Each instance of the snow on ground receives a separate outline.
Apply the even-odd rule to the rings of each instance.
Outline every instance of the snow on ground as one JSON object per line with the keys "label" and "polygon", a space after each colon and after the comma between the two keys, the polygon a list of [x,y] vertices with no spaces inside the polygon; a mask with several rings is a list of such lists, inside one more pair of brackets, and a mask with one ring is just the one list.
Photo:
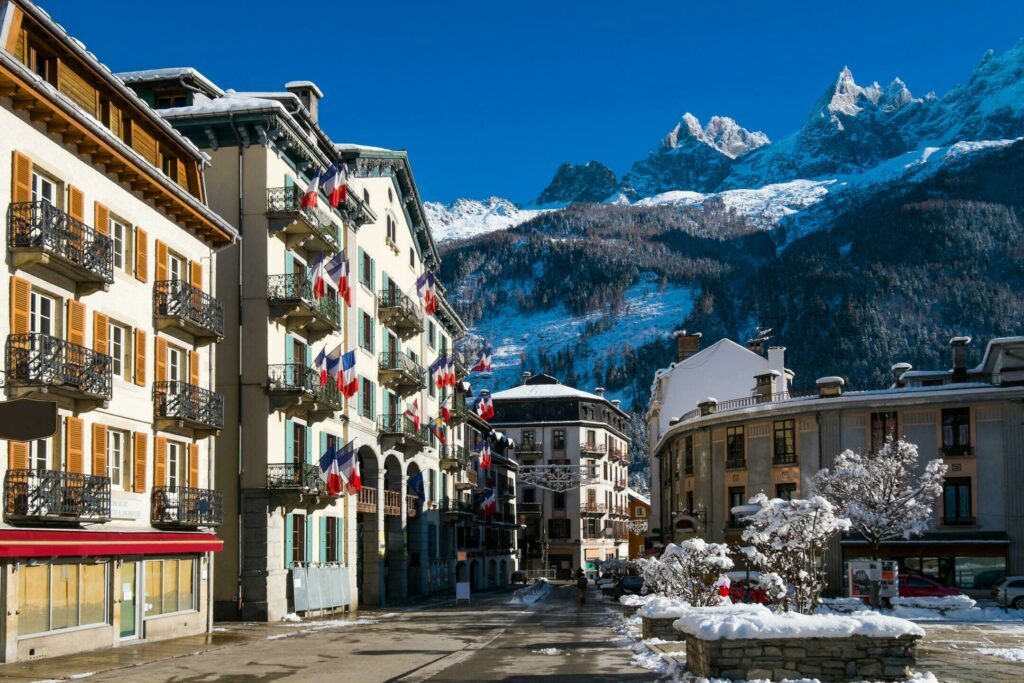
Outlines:
{"label": "snow on ground", "polygon": [[821,180],[794,180],[789,182],[768,185],[758,188],[725,190],[721,192],[705,194],[691,191],[671,191],[636,201],[636,206],[677,205],[688,206],[702,204],[711,199],[720,200],[728,207],[743,215],[764,220],[764,227],[772,227],[782,219],[821,201],[830,191],[831,186],[838,182],[832,178]]}
{"label": "snow on ground", "polygon": [[562,653],[562,650],[552,647],[533,650],[530,651],[536,654],[549,655],[557,655]]}
{"label": "snow on ground", "polygon": [[645,605],[638,610],[637,615],[651,619],[675,619],[681,617],[691,609],[688,603],[682,600],[659,595],[653,597],[647,601]]}
{"label": "snow on ground", "polygon": [[995,656],[1004,659],[1014,662],[1024,663],[1024,648],[980,648],[977,651],[983,654]]}
{"label": "snow on ground", "polygon": [[513,227],[542,213],[543,211],[521,209],[508,200],[496,197],[491,197],[485,200],[459,199],[449,204],[437,202],[424,202],[424,208],[428,223],[435,239],[440,242],[471,237]]}
{"label": "snow on ground", "polygon": [[510,600],[510,604],[529,605],[536,602],[548,594],[552,589],[551,584],[541,578],[538,582],[522,589],[517,590],[514,597]]}

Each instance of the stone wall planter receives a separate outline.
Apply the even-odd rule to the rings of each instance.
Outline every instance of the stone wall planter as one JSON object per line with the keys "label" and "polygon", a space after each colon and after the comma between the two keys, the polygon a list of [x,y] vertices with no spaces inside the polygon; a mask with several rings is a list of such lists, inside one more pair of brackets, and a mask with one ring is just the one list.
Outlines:
{"label": "stone wall planter", "polygon": [[630,618],[635,615],[640,608],[640,606],[622,605],[623,615],[626,618]]}
{"label": "stone wall planter", "polygon": [[673,623],[676,617],[664,618],[650,618],[645,616],[641,616],[642,628],[642,635],[644,639],[653,638],[660,638],[666,640],[675,640],[679,641],[683,640],[683,635],[673,628]]}

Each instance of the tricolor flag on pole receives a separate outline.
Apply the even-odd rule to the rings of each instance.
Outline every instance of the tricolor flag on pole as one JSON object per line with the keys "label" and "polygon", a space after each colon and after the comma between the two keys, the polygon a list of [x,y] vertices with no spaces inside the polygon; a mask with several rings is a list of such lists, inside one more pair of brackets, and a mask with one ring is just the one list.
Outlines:
{"label": "tricolor flag on pole", "polygon": [[497,498],[495,488],[491,488],[482,496],[481,503],[481,508],[486,516],[495,515],[497,509]]}
{"label": "tricolor flag on pole", "polygon": [[454,388],[457,380],[455,366],[455,359],[454,355],[449,355],[446,360],[445,387]]}
{"label": "tricolor flag on pole", "polygon": [[481,372],[490,373],[492,370],[492,350],[489,345],[485,345],[480,352],[476,364],[472,367],[471,371],[476,372]]}
{"label": "tricolor flag on pole", "polygon": [[354,350],[346,353],[341,357],[342,373],[339,388],[345,398],[350,398],[358,392],[359,386],[359,381],[356,372],[356,355]]}
{"label": "tricolor flag on pole", "polygon": [[349,268],[349,264],[344,251],[341,251],[332,258],[326,265],[326,272],[327,276],[334,285],[342,299],[346,302],[347,305],[351,306],[351,289],[348,282]]}
{"label": "tricolor flag on pole", "polygon": [[338,456],[339,468],[346,481],[349,493],[358,493],[361,489],[361,480],[358,461],[353,441],[351,441],[342,448]]}
{"label": "tricolor flag on pole", "polygon": [[342,472],[338,453],[335,446],[331,443],[329,443],[319,462],[321,473],[321,478],[326,485],[327,491],[329,495],[337,495],[341,492],[342,486]]}
{"label": "tricolor flag on pole", "polygon": [[344,165],[336,164],[330,167],[323,176],[322,182],[325,193],[331,206],[335,208],[346,199],[347,187],[347,169]]}
{"label": "tricolor flag on pole", "polygon": [[324,265],[325,257],[322,252],[313,265],[312,270],[312,278],[313,282],[312,293],[315,299],[320,299],[326,295],[326,282],[324,270]]}
{"label": "tricolor flag on pole", "polygon": [[317,206],[321,177],[320,175],[316,175],[312,179],[306,191],[301,200],[300,207],[304,209],[309,208],[314,208]]}
{"label": "tricolor flag on pole", "polygon": [[326,347],[323,347],[319,352],[314,359],[314,369],[318,371],[319,375],[320,387],[326,386],[328,379]]}
{"label": "tricolor flag on pole", "polygon": [[488,420],[494,417],[495,413],[492,400],[490,394],[484,389],[476,402],[475,408],[478,415],[482,420]]}
{"label": "tricolor flag on pole", "polygon": [[324,369],[326,373],[322,370],[321,375],[321,386],[326,385],[328,376],[340,387],[339,379],[341,362],[341,344],[339,343],[332,351],[326,354],[325,358]]}
{"label": "tricolor flag on pole", "polygon": [[429,316],[436,312],[438,303],[436,292],[436,281],[432,273],[426,271],[417,279],[416,283],[417,293],[424,307],[425,311]]}
{"label": "tricolor flag on pole", "polygon": [[409,404],[404,412],[404,415],[410,418],[413,422],[415,430],[419,433],[420,427],[420,413],[418,403],[418,398]]}
{"label": "tricolor flag on pole", "polygon": [[441,417],[445,423],[450,423],[451,419],[451,412],[447,404],[451,399],[454,394],[448,394],[442,402],[441,401],[440,407]]}
{"label": "tricolor flag on pole", "polygon": [[429,376],[428,381],[439,389],[444,387],[443,377],[444,357],[440,357],[428,366],[428,372]]}

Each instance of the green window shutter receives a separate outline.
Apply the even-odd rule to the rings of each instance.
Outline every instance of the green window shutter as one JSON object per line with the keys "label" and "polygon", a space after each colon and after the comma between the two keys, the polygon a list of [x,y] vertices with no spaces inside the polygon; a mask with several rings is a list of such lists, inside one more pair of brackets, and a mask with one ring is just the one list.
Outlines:
{"label": "green window shutter", "polygon": [[326,451],[327,447],[328,435],[324,432],[320,433],[319,445],[320,447],[317,456],[318,460]]}
{"label": "green window shutter", "polygon": [[358,325],[358,345],[361,346],[363,345],[364,335],[364,330],[365,318],[364,314],[361,309],[357,311]]}
{"label": "green window shutter", "polygon": [[312,347],[306,344],[305,349],[305,367],[310,368],[312,365]]}
{"label": "green window shutter", "polygon": [[285,174],[285,186],[286,188],[291,187],[295,185],[295,181],[293,177],[289,174]]}
{"label": "green window shutter", "polygon": [[385,390],[382,395],[382,404],[381,402],[382,410],[382,415],[390,415],[391,413],[389,410],[390,407],[387,393]]}
{"label": "green window shutter", "polygon": [[295,424],[290,420],[286,420],[285,427],[285,463],[295,463],[294,442],[294,434]]}
{"label": "green window shutter", "polygon": [[293,547],[294,539],[293,535],[294,523],[294,515],[290,513],[285,515],[285,537],[284,560],[285,568],[290,567],[294,559],[293,554]]}
{"label": "green window shutter", "polygon": [[304,550],[305,554],[305,560],[307,563],[312,561],[312,553],[313,531],[312,516],[308,514],[305,517],[305,546]]}
{"label": "green window shutter", "polygon": [[364,253],[364,249],[360,247],[358,250],[358,274],[360,283],[366,282],[365,264]]}
{"label": "green window shutter", "polygon": [[289,365],[295,362],[294,355],[294,344],[291,336],[286,334],[285,343],[285,363]]}
{"label": "green window shutter", "polygon": [[365,403],[364,399],[365,393],[363,390],[363,381],[362,376],[358,376],[357,380],[359,384],[359,390],[357,394],[358,402],[358,409],[360,414],[362,414],[364,410]]}
{"label": "green window shutter", "polygon": [[286,252],[285,257],[285,273],[289,275],[293,274],[295,270],[294,266],[295,266],[294,258],[292,254]]}
{"label": "green window shutter", "polygon": [[329,520],[327,517],[321,517],[319,527],[320,530],[319,535],[320,543],[319,541],[320,552],[319,556],[321,564],[329,561],[333,558],[328,558],[327,553],[327,527]]}
{"label": "green window shutter", "polygon": [[375,270],[375,261],[372,259],[370,259],[370,275],[369,273],[370,281],[370,287],[372,291],[376,291],[375,286],[376,281]]}
{"label": "green window shutter", "polygon": [[344,555],[343,551],[345,544],[345,517],[338,517],[336,520],[336,556],[335,560],[339,562],[344,562]]}
{"label": "green window shutter", "polygon": [[305,446],[305,463],[312,463],[312,428],[308,426],[305,426],[305,440],[304,438]]}

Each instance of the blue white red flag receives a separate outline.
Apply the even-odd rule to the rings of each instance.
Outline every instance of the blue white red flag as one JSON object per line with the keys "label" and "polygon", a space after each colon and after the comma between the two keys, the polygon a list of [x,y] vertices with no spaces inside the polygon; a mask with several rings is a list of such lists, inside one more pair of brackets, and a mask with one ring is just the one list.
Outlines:
{"label": "blue white red flag", "polygon": [[485,515],[492,515],[496,513],[497,509],[497,496],[494,488],[490,488],[482,497],[481,502],[481,507]]}
{"label": "blue white red flag", "polygon": [[331,378],[340,389],[339,374],[340,376],[342,348],[340,342],[333,350],[326,354],[324,363],[324,367],[321,373],[321,387],[327,383],[327,377]]}
{"label": "blue white red flag", "polygon": [[489,440],[483,439],[476,446],[475,450],[478,460],[479,467],[482,469],[489,469],[491,464],[491,450]]}
{"label": "blue white red flag", "polygon": [[325,257],[322,252],[311,267],[313,283],[312,292],[315,299],[319,299],[326,295],[326,283],[324,265]]}
{"label": "blue white red flag", "polygon": [[300,206],[304,209],[309,208],[313,208],[317,207],[319,189],[320,189],[321,176],[318,175],[313,177],[306,191],[301,200]]}
{"label": "blue white red flag", "polygon": [[425,311],[429,316],[433,314],[437,311],[438,301],[436,291],[436,281],[432,273],[426,271],[417,279],[416,283],[417,293],[424,307]]}
{"label": "blue white red flag", "polygon": [[347,167],[340,164],[335,164],[330,167],[324,175],[321,181],[329,203],[332,207],[336,208],[340,203],[345,201],[347,190]]}
{"label": "blue white red flag", "polygon": [[404,412],[404,415],[410,418],[413,422],[414,427],[417,432],[419,432],[421,419],[418,403],[418,398],[409,404]]}
{"label": "blue white red flag", "polygon": [[346,482],[349,493],[358,493],[361,489],[361,480],[358,460],[353,441],[351,441],[342,448],[338,456],[340,471]]}
{"label": "blue white red flag", "polygon": [[329,443],[326,450],[321,456],[319,464],[321,474],[320,475],[326,486],[329,495],[337,495],[341,492],[342,486],[342,473],[339,455],[333,443]]}
{"label": "blue white red flag", "polygon": [[341,359],[342,371],[341,381],[339,385],[339,389],[346,398],[350,398],[358,392],[359,386],[359,381],[356,372],[356,356],[355,351],[351,351],[344,354]]}
{"label": "blue white red flag", "polygon": [[347,305],[351,306],[351,289],[348,282],[349,270],[349,263],[343,250],[337,254],[327,263],[325,268],[327,276],[334,285],[342,299],[346,302]]}
{"label": "blue white red flag", "polygon": [[488,373],[492,371],[492,350],[489,345],[485,345],[480,352],[476,364],[472,367],[471,371],[476,372],[483,372]]}
{"label": "blue white red flag", "polygon": [[492,400],[490,394],[486,391],[482,391],[476,402],[475,407],[477,413],[480,418],[484,420],[488,420],[494,417],[495,413]]}

